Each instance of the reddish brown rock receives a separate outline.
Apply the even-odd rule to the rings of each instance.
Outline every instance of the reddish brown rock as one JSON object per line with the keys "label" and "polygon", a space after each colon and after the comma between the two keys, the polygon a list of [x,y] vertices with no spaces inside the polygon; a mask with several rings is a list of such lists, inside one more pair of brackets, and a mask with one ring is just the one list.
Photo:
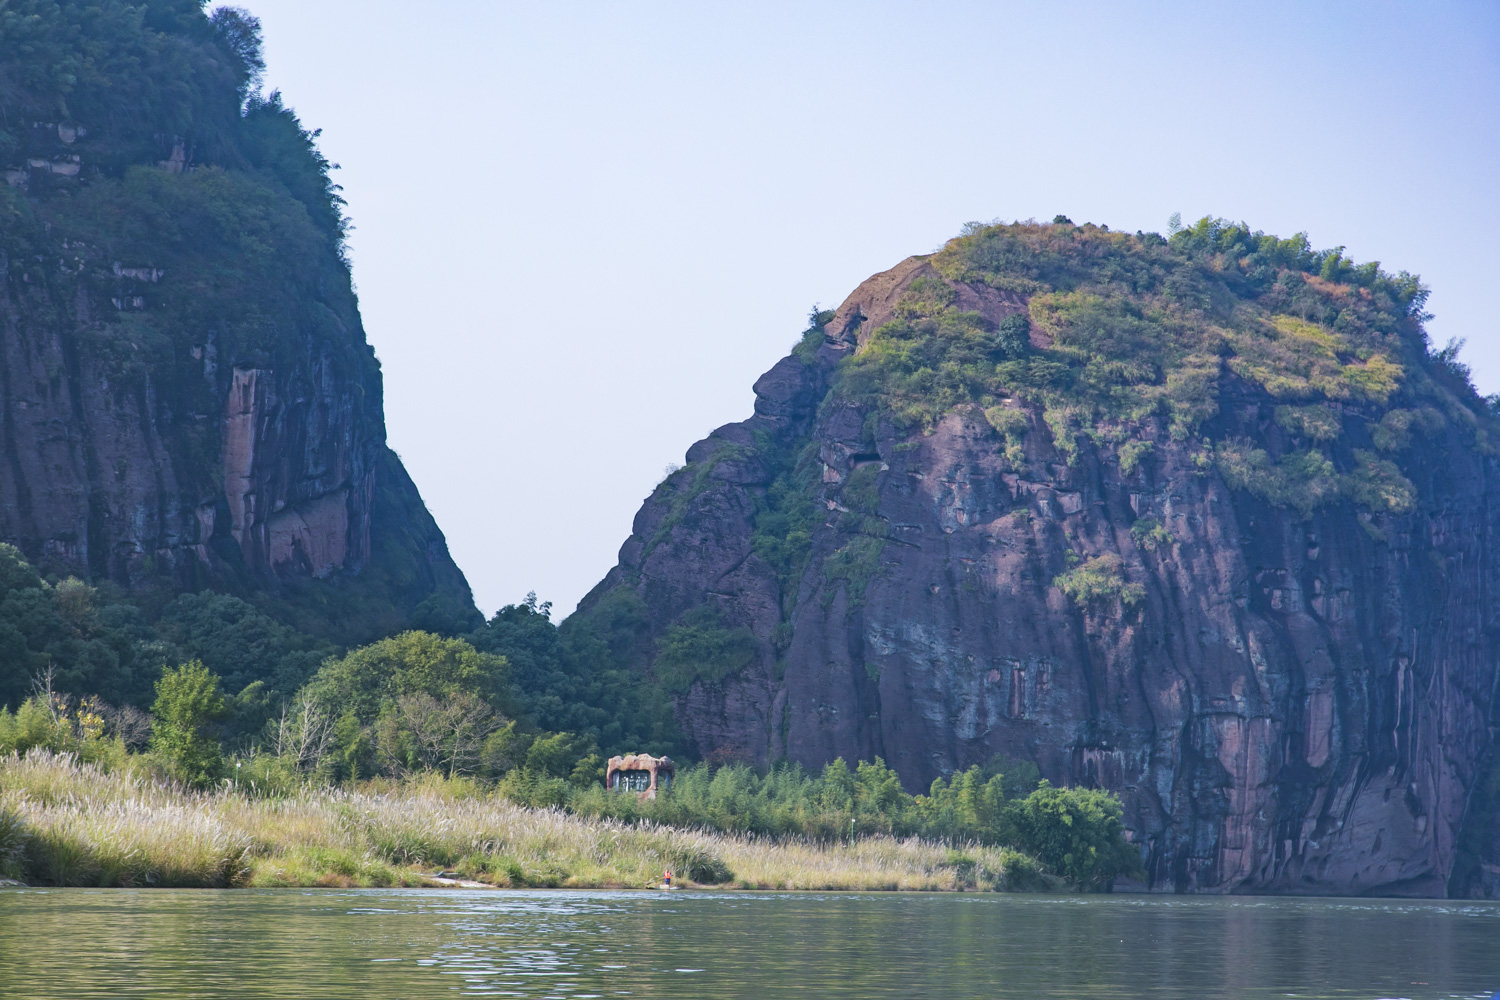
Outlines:
{"label": "reddish brown rock", "polygon": [[[715,607],[726,627],[749,628],[759,641],[755,663],[721,682],[698,681],[678,700],[678,720],[696,751],[819,767],[834,758],[886,758],[911,790],[998,754],[1035,761],[1051,781],[1101,786],[1119,794],[1153,889],[1437,896],[1499,888],[1500,838],[1477,791],[1492,763],[1500,583],[1490,544],[1500,526],[1500,467],[1451,424],[1402,466],[1422,500],[1411,514],[1367,514],[1341,503],[1305,516],[1233,490],[1193,449],[1156,427],[1152,454],[1128,475],[1109,451],[1085,442],[1071,466],[1027,403],[1026,476],[1003,461],[1004,444],[977,408],[951,411],[929,433],[899,433],[869,416],[828,391],[836,367],[893,308],[903,289],[933,268],[915,257],[865,283],[838,309],[814,358],[786,358],[756,384],[755,415],[692,446],[689,467],[644,504],[615,568],[580,610],[622,586],[640,596],[650,620],[639,663],[649,670],[653,638],[691,608]],[[777,453],[816,448],[829,520],[813,526],[807,569],[789,596],[751,541]],[[837,544],[838,485],[861,466],[877,469],[878,515],[889,530],[862,600],[824,572]],[[1051,584],[1071,559],[1111,555],[1145,595],[1133,608],[1114,600],[1082,608]],[[1255,386],[1229,379],[1219,401],[1218,436],[1271,440],[1275,401]],[[1024,296],[961,284],[960,302],[995,321],[1025,308]],[[1129,526],[1144,516],[1160,522],[1173,540],[1149,551],[1134,540]]]}
{"label": "reddish brown rock", "polygon": [[[380,369],[364,338],[352,296],[308,303],[308,309],[348,309],[339,320],[283,332],[274,360],[256,350],[254,363],[218,346],[213,333],[180,328],[171,317],[154,318],[150,299],[137,311],[159,323],[176,342],[159,362],[126,368],[119,361],[122,313],[106,298],[134,269],[121,278],[101,267],[46,277],[14,265],[0,271],[0,429],[5,471],[0,476],[0,540],[17,545],[42,571],[141,588],[283,592],[309,581],[324,581],[356,609],[324,624],[344,641],[364,641],[403,626],[418,603],[436,594],[460,609],[473,609],[468,587],[409,477],[385,442]],[[153,291],[173,291],[172,279],[150,271]],[[348,277],[329,259],[329,280]]]}

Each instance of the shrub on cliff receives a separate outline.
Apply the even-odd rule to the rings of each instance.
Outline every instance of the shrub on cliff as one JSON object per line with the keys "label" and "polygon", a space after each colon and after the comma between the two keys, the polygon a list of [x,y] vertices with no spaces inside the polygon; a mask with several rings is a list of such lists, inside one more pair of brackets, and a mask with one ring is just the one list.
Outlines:
{"label": "shrub on cliff", "polygon": [[[984,411],[1007,441],[1007,461],[1020,466],[1025,423],[1006,411],[1019,400],[1042,416],[1056,446],[1072,464],[1087,444],[1118,447],[1123,471],[1132,472],[1162,418],[1176,441],[1203,435],[1212,447],[1223,431],[1214,425],[1221,388],[1249,384],[1277,402],[1277,422],[1307,446],[1244,456],[1224,455],[1220,468],[1235,487],[1256,490],[1271,503],[1308,511],[1344,498],[1376,512],[1404,513],[1415,494],[1395,465],[1378,469],[1335,445],[1379,427],[1378,441],[1402,437],[1399,419],[1387,430],[1382,413],[1397,398],[1424,402],[1432,424],[1443,425],[1445,412],[1462,426],[1474,423],[1458,410],[1485,411],[1453,346],[1431,351],[1422,328],[1427,291],[1414,275],[1386,273],[1373,264],[1355,266],[1339,250],[1313,251],[1302,235],[1285,240],[1207,217],[1166,240],[1094,226],[1016,224],[969,227],[929,260],[941,277],[917,277],[898,301],[892,319],[870,332],[863,348],[840,363],[832,395],[890,421],[898,431],[930,429],[942,415],[973,405]],[[958,308],[960,283],[1025,296],[1028,313],[989,327],[979,314]],[[1033,351],[1022,333],[1028,320],[1048,345]]]}
{"label": "shrub on cliff", "polygon": [[658,641],[653,670],[666,691],[673,694],[684,692],[696,681],[719,682],[748,666],[755,658],[755,638],[747,628],[726,628],[711,606],[697,609],[678,624],[668,627]]}
{"label": "shrub on cliff", "polygon": [[1087,608],[1096,602],[1118,599],[1127,606],[1138,603],[1146,596],[1142,584],[1126,582],[1123,577],[1120,557],[1111,552],[1090,559],[1053,579],[1053,585],[1070,597],[1081,607]]}

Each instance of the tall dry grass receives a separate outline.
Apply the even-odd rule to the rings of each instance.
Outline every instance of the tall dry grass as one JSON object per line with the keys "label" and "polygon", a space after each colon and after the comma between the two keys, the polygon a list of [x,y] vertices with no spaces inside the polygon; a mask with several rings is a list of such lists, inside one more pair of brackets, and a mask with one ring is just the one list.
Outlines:
{"label": "tall dry grass", "polygon": [[665,868],[690,883],[773,889],[870,890],[1042,889],[1057,886],[1034,860],[1014,850],[877,836],[837,843],[724,834],[576,816],[556,809],[531,809],[484,792],[470,782],[428,778],[358,790],[310,788],[277,798],[254,797],[235,790],[195,793],[125,770],[108,773],[65,755],[34,751],[25,757],[0,757],[0,876],[50,885],[301,886],[419,886],[436,869],[499,886],[638,887],[656,884]]}

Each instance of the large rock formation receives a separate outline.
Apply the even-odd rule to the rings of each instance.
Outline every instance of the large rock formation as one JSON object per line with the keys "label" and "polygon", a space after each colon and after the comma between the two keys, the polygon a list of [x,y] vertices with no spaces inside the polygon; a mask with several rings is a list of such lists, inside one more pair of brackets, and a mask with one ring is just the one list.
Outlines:
{"label": "large rock formation", "polygon": [[1498,529],[1495,420],[1449,352],[1430,352],[1421,328],[1423,292],[1416,280],[1210,222],[1166,240],[1062,223],[981,229],[870,279],[756,384],[755,415],[692,446],[687,464],[645,503],[615,568],[579,612],[638,602],[634,660],[676,693],[678,722],[698,752],[818,766],[835,757],[885,757],[911,789],[999,754],[1036,761],[1047,778],[1117,791],[1154,889],[1434,895],[1496,892],[1492,781],[1500,583],[1489,546]]}
{"label": "large rock formation", "polygon": [[0,26],[0,451],[0,540],[17,545],[42,571],[165,593],[205,587],[273,597],[289,620],[346,642],[367,639],[403,625],[420,602],[435,599],[473,613],[468,587],[412,483],[385,442],[379,365],[366,342],[342,249],[341,202],[309,134],[275,96],[263,101],[249,91],[259,63],[257,25],[233,9],[206,18],[198,3],[180,0],[138,7],[109,2],[93,12],[67,3]]}

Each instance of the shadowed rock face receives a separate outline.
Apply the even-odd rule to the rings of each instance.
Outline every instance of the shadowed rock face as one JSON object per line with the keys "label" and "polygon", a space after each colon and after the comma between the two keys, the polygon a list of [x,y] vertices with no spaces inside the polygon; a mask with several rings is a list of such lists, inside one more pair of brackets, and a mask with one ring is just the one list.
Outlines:
{"label": "shadowed rock face", "polygon": [[[388,543],[385,559],[409,571],[399,587],[382,586],[367,594],[373,616],[397,625],[416,604],[437,591],[468,607],[468,588],[414,487],[384,442],[379,372],[353,317],[346,343],[306,334],[283,364],[241,367],[233,357],[218,357],[211,335],[183,350],[182,366],[118,381],[84,335],[96,307],[86,286],[40,295],[12,272],[10,294],[0,298],[0,396],[5,472],[0,478],[0,539],[17,545],[45,571],[139,586],[257,590],[308,579],[357,587],[378,556],[375,543],[384,534]],[[182,392],[183,366],[195,384]]]}
{"label": "shadowed rock face", "polygon": [[[215,20],[190,3],[121,22],[99,37],[84,7],[40,8],[29,29],[50,42],[0,50],[0,234],[0,541],[16,544],[41,571],[165,593],[204,588],[270,596],[302,628],[342,642],[365,641],[405,625],[417,605],[430,598],[472,616],[470,590],[399,460],[385,444],[380,368],[365,338],[342,246],[341,204],[313,138],[278,100],[250,97],[255,42],[252,22]],[[71,76],[50,63],[88,37],[94,47]],[[221,23],[239,24],[250,33],[226,40]]]}
{"label": "shadowed rock face", "polygon": [[[1174,436],[1160,411],[1132,423],[1128,441],[1152,442],[1144,457],[1121,461],[1121,439],[1082,439],[1069,461],[1037,402],[1020,394],[998,401],[1022,418],[997,418],[1024,455],[1010,449],[980,404],[951,406],[924,427],[904,427],[841,386],[842,372],[891,316],[914,280],[938,275],[929,259],[914,258],[864,283],[825,326],[822,345],[780,362],[756,384],[755,415],[692,446],[687,467],[644,504],[616,567],[580,610],[623,587],[645,604],[652,634],[637,642],[649,669],[653,638],[700,606],[758,637],[758,658],[721,682],[698,681],[678,701],[678,721],[698,751],[818,767],[836,757],[885,757],[912,790],[998,754],[1035,761],[1051,781],[1101,786],[1119,794],[1154,889],[1395,895],[1496,894],[1492,817],[1482,792],[1492,765],[1500,585],[1489,546],[1499,524],[1496,461],[1458,410],[1400,454],[1399,468],[1419,499],[1410,510],[1343,500],[1297,508],[1299,497],[1274,503],[1223,471],[1222,442],[1249,442],[1280,456],[1303,446],[1277,419],[1280,398],[1226,366],[1218,378],[1215,409],[1192,434]],[[778,471],[797,462],[819,512],[806,539],[807,561],[790,585],[771,567],[758,526]],[[990,329],[1028,308],[1028,294],[944,278],[960,308]],[[1379,412],[1347,400],[1335,407],[1344,434],[1328,450],[1335,467],[1361,446]],[[1057,581],[1079,565],[1113,566],[1116,591],[1077,601]],[[868,573],[847,572],[848,519],[862,514],[879,543],[865,548]],[[1031,345],[1044,355],[1052,338],[1035,323]]]}

